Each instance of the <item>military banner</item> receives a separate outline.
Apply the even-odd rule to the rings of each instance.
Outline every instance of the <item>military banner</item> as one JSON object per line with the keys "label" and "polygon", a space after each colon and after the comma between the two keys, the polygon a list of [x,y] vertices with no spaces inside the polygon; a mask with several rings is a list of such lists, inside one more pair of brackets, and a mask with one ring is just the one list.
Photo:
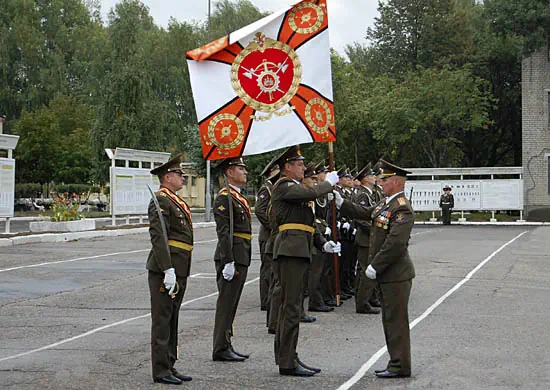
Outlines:
{"label": "military banner", "polygon": [[330,51],[326,0],[306,0],[268,16],[248,26],[197,49],[188,52],[187,56],[204,157],[211,160],[261,153],[297,144],[317,142],[333,142],[336,138],[331,72]]}

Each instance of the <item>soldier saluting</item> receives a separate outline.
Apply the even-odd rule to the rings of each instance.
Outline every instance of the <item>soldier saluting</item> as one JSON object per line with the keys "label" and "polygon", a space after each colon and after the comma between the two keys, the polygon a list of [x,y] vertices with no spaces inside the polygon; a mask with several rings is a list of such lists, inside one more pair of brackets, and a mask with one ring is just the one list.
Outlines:
{"label": "soldier saluting", "polygon": [[213,340],[213,361],[241,362],[250,356],[236,352],[232,345],[233,325],[241,294],[246,280],[248,268],[251,260],[251,210],[247,200],[240,192],[240,188],[246,184],[247,179],[246,165],[241,157],[222,160],[216,168],[226,176],[228,186],[220,190],[215,200],[213,209],[215,218],[218,241],[214,257],[219,295],[217,300]]}
{"label": "soldier saluting", "polygon": [[[293,146],[281,154],[277,161],[281,171],[281,177],[274,186],[272,194],[272,207],[278,233],[275,239],[274,250],[274,266],[278,268],[281,290],[281,304],[275,338],[275,359],[281,375],[302,376],[311,376],[321,370],[306,366],[300,360],[296,352],[299,332],[300,318],[303,296],[303,288],[304,276],[310,263],[315,230],[314,226],[315,218],[312,206],[313,202],[321,196],[330,192],[338,179],[336,171],[327,174],[326,181],[311,188],[304,187],[301,183],[305,172],[304,158],[301,154],[298,146]],[[339,252],[338,244],[328,240],[321,248],[326,252]],[[316,234],[316,238],[322,237]]]}
{"label": "soldier saluting", "polygon": [[353,218],[371,221],[370,247],[369,264],[366,271],[366,276],[370,279],[375,279],[379,284],[381,293],[382,319],[386,342],[390,360],[385,369],[374,371],[379,378],[387,378],[410,377],[411,371],[410,336],[408,313],[408,303],[413,279],[415,275],[414,267],[408,252],[408,244],[412,228],[414,224],[414,212],[404,194],[404,188],[406,177],[410,172],[380,159],[381,179],[383,190],[387,197],[379,202],[375,207],[363,208],[343,199],[338,192],[334,192],[336,205],[342,214],[352,216]]}
{"label": "soldier saluting", "polygon": [[154,169],[150,173],[158,176],[160,183],[160,190],[155,193],[156,201],[152,199],[149,204],[148,210],[149,226],[152,248],[149,254],[146,267],[149,271],[148,278],[151,300],[151,312],[152,326],[151,330],[152,364],[152,374],[154,382],[159,383],[179,385],[184,381],[192,381],[191,377],[178,373],[174,366],[178,356],[178,322],[180,307],[183,299],[191,264],[191,255],[193,248],[193,228],[190,210],[185,201],[176,194],[184,186],[183,154],[179,154],[164,164]]}

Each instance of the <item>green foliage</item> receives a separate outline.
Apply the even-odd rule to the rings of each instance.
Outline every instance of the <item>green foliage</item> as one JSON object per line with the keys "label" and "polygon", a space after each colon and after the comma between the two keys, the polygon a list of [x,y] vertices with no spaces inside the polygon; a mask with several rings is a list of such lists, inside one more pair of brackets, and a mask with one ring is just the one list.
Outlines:
{"label": "green foliage", "polygon": [[15,199],[24,198],[35,198],[39,196],[42,191],[42,185],[38,183],[15,183]]}
{"label": "green foliage", "polygon": [[92,156],[89,135],[89,128],[92,118],[93,112],[87,105],[79,104],[71,97],[57,96],[49,104],[32,113],[24,111],[20,120],[16,123],[15,132],[21,137],[16,151],[17,177],[17,182],[37,182],[42,184],[54,181],[79,182],[86,182],[90,180],[90,172]]}
{"label": "green foliage", "polygon": [[550,44],[550,3],[546,0],[485,0],[486,12],[487,19],[495,32],[500,36],[508,37],[512,35],[521,38],[523,47],[523,52],[527,55],[541,48]]}
{"label": "green foliage", "polygon": [[[107,23],[102,22],[98,0],[2,0],[0,19],[0,113],[9,116],[3,130],[22,136],[15,154],[17,161],[17,181],[21,183],[103,183],[107,181],[109,163],[103,148],[123,147],[185,153],[201,174],[205,172],[185,52],[247,25],[266,15],[249,0],[222,0],[215,2],[210,24],[171,20],[166,29],[155,25],[147,7],[139,0],[122,0],[110,11]],[[547,0],[415,0],[384,0],[379,2],[380,15],[371,29],[365,29],[367,41],[350,44],[346,50],[347,59],[332,52],[332,70],[337,133],[335,156],[337,166],[359,167],[382,156],[407,166],[472,166],[521,164],[521,54],[533,51],[548,43],[550,14]],[[250,187],[260,184],[259,174],[275,153],[247,157]],[[327,161],[327,144],[303,145],[304,154],[309,162]],[[19,187],[21,193],[34,191],[30,188]],[[63,192],[83,192],[64,187]]]}

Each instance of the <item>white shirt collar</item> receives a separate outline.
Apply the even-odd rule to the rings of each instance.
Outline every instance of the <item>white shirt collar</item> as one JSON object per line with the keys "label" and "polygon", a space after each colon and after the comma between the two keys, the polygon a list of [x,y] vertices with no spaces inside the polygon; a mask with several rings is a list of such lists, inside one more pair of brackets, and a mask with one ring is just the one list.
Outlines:
{"label": "white shirt collar", "polygon": [[231,184],[229,184],[229,186],[239,193],[241,192],[240,188],[235,186]]}
{"label": "white shirt collar", "polygon": [[399,192],[391,196],[386,198],[386,205],[387,205],[395,198],[400,195],[404,193],[404,191],[400,191],[402,192]]}
{"label": "white shirt collar", "polygon": [[295,179],[291,179],[297,184],[301,184],[301,182],[300,182]]}

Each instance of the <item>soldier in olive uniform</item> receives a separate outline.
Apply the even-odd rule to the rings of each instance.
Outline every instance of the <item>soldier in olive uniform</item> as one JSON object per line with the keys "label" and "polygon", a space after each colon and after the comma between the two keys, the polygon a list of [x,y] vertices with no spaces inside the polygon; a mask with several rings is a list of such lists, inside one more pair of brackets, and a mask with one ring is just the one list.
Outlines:
{"label": "soldier in olive uniform", "polygon": [[268,309],[269,292],[271,275],[271,269],[272,255],[266,255],[266,245],[271,234],[271,230],[269,225],[268,208],[270,204],[272,187],[279,175],[280,171],[277,165],[268,164],[260,176],[268,175],[266,180],[259,190],[255,207],[255,213],[260,223],[260,230],[258,239],[260,250],[261,261],[259,286],[260,290],[260,303],[262,312]]}
{"label": "soldier in olive uniform", "polygon": [[357,219],[371,220],[370,252],[370,263],[367,268],[366,274],[368,278],[378,281],[381,291],[382,319],[386,343],[390,359],[385,369],[374,371],[379,378],[387,378],[410,377],[411,371],[410,333],[408,315],[408,305],[412,282],[415,275],[414,267],[408,252],[408,244],[414,223],[414,213],[404,193],[404,188],[406,176],[409,172],[381,159],[382,188],[388,197],[380,202],[375,207],[363,208],[343,199],[339,194],[335,192],[335,199],[337,206],[344,215],[350,215]]}
{"label": "soldier in olive uniform", "polygon": [[185,381],[191,381],[191,377],[178,373],[174,366],[175,362],[178,358],[178,323],[180,307],[183,299],[190,270],[193,245],[193,229],[190,209],[182,198],[177,195],[177,191],[183,187],[184,183],[182,156],[181,154],[158,167],[150,171],[152,175],[158,175],[161,187],[155,194],[161,210],[157,209],[153,200],[149,202],[148,215],[150,224],[149,231],[152,244],[152,248],[147,259],[148,278],[151,300],[151,312],[152,326],[151,330],[152,364],[152,374],[154,382],[177,385]]}
{"label": "soldier in olive uniform", "polygon": [[[321,277],[320,288],[322,297],[321,306],[319,306],[326,310],[311,310],[312,307],[316,308],[316,299],[314,294],[313,301],[310,295],[310,311],[332,311],[336,305],[334,282],[334,268],[333,255],[321,253],[319,255],[324,256],[325,260]],[[316,220],[318,220],[326,226],[324,235],[327,240],[330,240],[332,236],[332,231],[328,217],[328,212],[330,203],[329,196],[333,196],[331,192],[316,199],[315,204],[315,214]],[[328,171],[328,167],[324,165],[324,161],[322,161],[316,168],[319,183],[325,181]]]}
{"label": "soldier in olive uniform", "polygon": [[[325,304],[325,300],[329,300],[334,299],[333,294],[332,280],[327,280],[331,278],[332,260],[332,255],[317,250],[316,249],[312,255],[312,261],[308,283],[309,294],[308,309],[311,312],[330,312],[335,309]],[[323,235],[326,240],[331,240],[331,232],[326,219],[327,215],[328,201],[327,196],[323,195],[315,200],[314,206],[315,222],[317,230]],[[314,167],[317,178],[317,183],[321,183],[325,181],[328,172],[328,168],[324,166],[324,161]]]}
{"label": "soldier in olive uniform", "polygon": [[[310,203],[319,197],[330,192],[337,179],[337,172],[328,173],[326,181],[312,188],[305,188],[301,183],[304,176],[304,162],[298,147],[294,146],[283,152],[278,161],[281,169],[281,177],[275,185],[272,194],[272,206],[278,231],[274,245],[274,262],[278,268],[281,288],[281,304],[274,345],[275,349],[275,359],[281,375],[302,376],[311,376],[321,370],[306,366],[300,360],[296,352],[299,333],[300,318],[303,295],[303,287],[304,275],[310,262],[314,235],[314,214]],[[329,241],[321,246],[325,252],[338,251],[337,243]]]}
{"label": "soldier in olive uniform", "polygon": [[241,294],[244,286],[251,259],[251,210],[246,198],[240,194],[240,188],[247,183],[247,175],[246,166],[241,158],[229,158],[224,160],[217,166],[218,170],[222,171],[227,179],[229,186],[221,189],[216,197],[213,208],[216,225],[218,241],[214,257],[219,295],[217,299],[213,343],[213,361],[244,361],[249,356],[236,352],[231,342],[233,324]]}
{"label": "soldier in olive uniform", "polygon": [[[375,307],[380,307],[379,303],[374,297],[374,292],[377,282],[367,278],[365,273],[369,263],[370,231],[370,223],[366,221],[356,220],[355,224],[358,232],[355,238],[355,243],[358,250],[358,256],[356,290],[356,294],[355,298],[356,304],[356,312],[364,314],[377,314],[381,311]],[[377,203],[375,200],[376,195],[375,190],[376,172],[373,171],[370,163],[357,174],[356,179],[360,181],[361,185],[358,190],[358,194],[354,197],[354,203],[362,207],[367,208],[373,207]]]}
{"label": "soldier in olive uniform", "polygon": [[443,188],[444,192],[440,198],[439,206],[442,210],[442,217],[443,225],[451,225],[451,213],[454,206],[454,197],[451,193],[451,187],[447,185]]}

